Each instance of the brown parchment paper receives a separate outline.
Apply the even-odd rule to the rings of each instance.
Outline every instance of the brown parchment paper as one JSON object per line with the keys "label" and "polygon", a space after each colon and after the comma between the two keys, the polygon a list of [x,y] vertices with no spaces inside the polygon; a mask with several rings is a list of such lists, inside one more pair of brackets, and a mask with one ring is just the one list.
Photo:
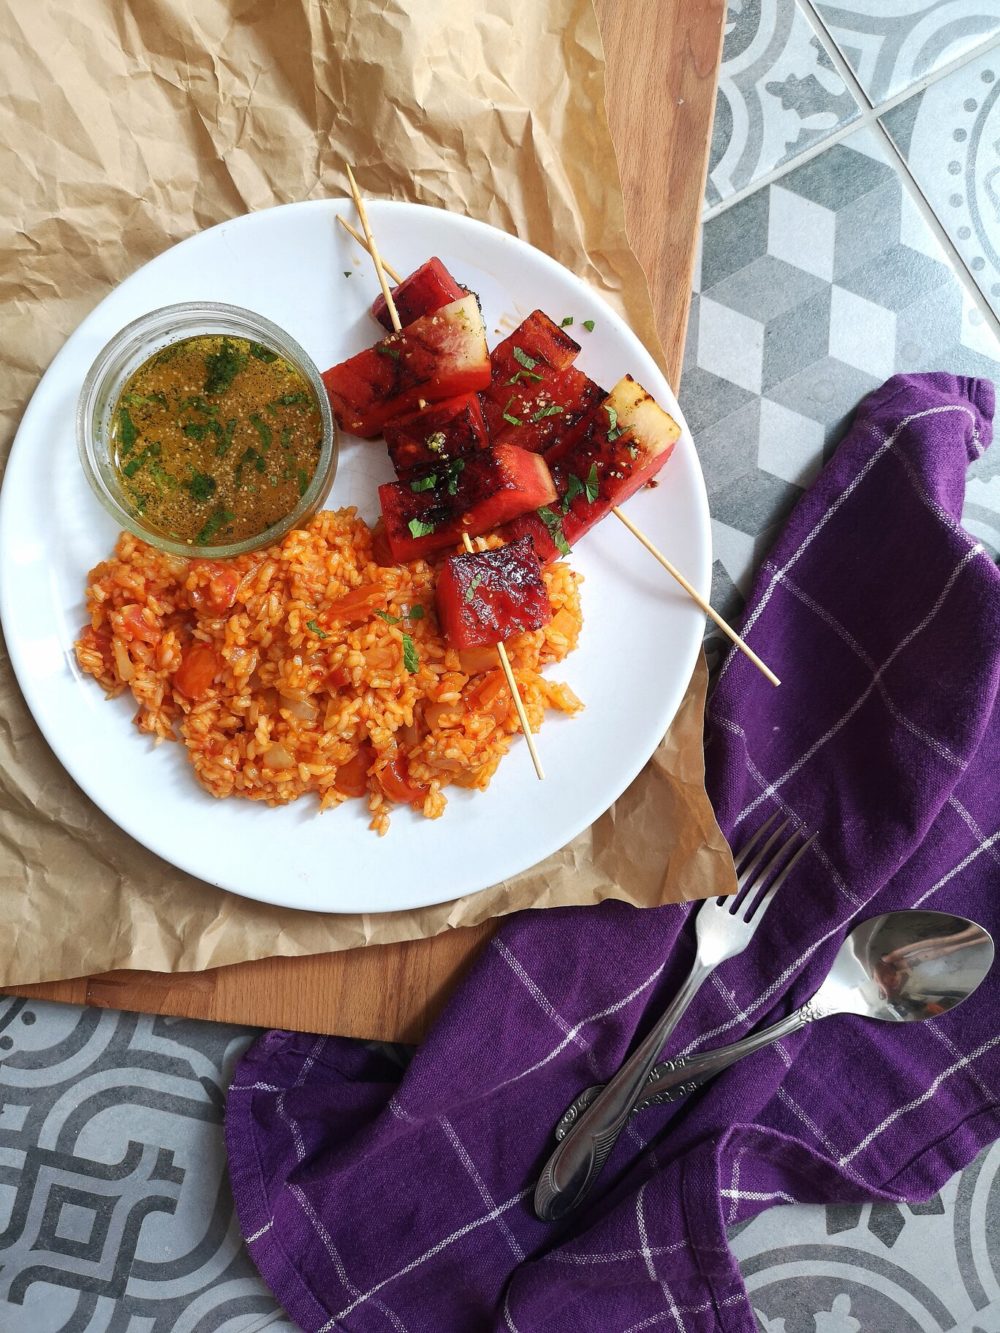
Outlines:
{"label": "brown parchment paper", "polygon": [[[5,463],[19,418],[45,366],[77,323],[116,283],[169,245],[225,218],[293,200],[345,195],[344,160],[351,160],[367,193],[457,209],[509,230],[547,251],[614,301],[655,355],[661,355],[644,277],[626,242],[619,178],[604,111],[603,56],[591,0],[198,0],[0,0],[0,304],[3,350],[0,372],[0,467]],[[702,743],[705,673],[702,661],[671,731],[637,781],[595,825],[546,862],[496,887],[443,906],[396,914],[329,916],[261,906],[205,885],[173,868],[127,837],[80,792],[52,755],[28,713],[0,644],[0,986],[126,967],[188,971],[276,954],[305,954],[426,936],[524,907],[593,903],[611,895],[642,906],[725,892],[733,887],[731,859],[704,792]]]}

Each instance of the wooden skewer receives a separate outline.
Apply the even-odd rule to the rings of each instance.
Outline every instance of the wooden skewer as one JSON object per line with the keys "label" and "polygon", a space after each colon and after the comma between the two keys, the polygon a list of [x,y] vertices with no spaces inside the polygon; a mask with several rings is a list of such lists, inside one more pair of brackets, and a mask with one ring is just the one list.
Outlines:
{"label": "wooden skewer", "polygon": [[[532,731],[504,643],[499,641],[496,646],[499,660],[510,690],[519,720],[538,779],[544,780],[544,773],[534,740]],[[467,533],[463,532],[462,537],[467,552],[472,553],[476,551]]]}
{"label": "wooden skewer", "polygon": [[[337,214],[337,221],[343,228],[362,248],[370,253],[367,241],[361,233],[341,215]],[[383,259],[382,266],[385,271],[397,284],[403,281],[402,275]]]}
{"label": "wooden skewer", "polygon": [[395,306],[386,272],[370,228],[365,207],[350,164],[345,164],[354,202],[361,222],[367,244],[368,251],[373,261],[395,332],[401,331],[401,323]]}
{"label": "wooden skewer", "polygon": [[[381,259],[370,228],[364,204],[351,167],[348,163],[346,168],[355,205],[364,231],[366,243],[365,247],[373,260],[394,329],[398,333],[402,326],[386,276],[386,267]],[[520,723],[538,779],[543,780],[544,774],[534,741],[530,725],[513,671],[504,644],[500,641],[497,645],[497,654],[511,693]],[[463,532],[462,537],[466,550],[470,553],[476,552],[467,532]]]}
{"label": "wooden skewer", "polygon": [[719,627],[773,685],[780,686],[780,680],[749,646],[697,591],[685,577],[632,521],[625,514],[619,507],[615,506],[611,511],[662,566],[680,585],[709,618]]}
{"label": "wooden skewer", "polygon": [[[773,685],[780,686],[780,680],[762,660],[711,606],[669,560],[625,514],[617,505],[611,511],[680,585],[700,608],[732,641]],[[378,268],[383,267],[390,271],[369,243],[371,239],[366,220],[359,202],[353,176],[347,168],[355,194],[355,202],[359,204],[359,213],[366,230],[367,241],[345,222],[339,219],[352,236],[370,253]],[[380,272],[380,278],[394,322],[397,318],[392,301]]]}

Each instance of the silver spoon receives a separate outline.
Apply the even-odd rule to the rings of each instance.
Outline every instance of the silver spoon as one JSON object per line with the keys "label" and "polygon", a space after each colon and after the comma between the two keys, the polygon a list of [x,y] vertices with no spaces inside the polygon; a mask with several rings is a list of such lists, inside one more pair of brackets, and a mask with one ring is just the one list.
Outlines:
{"label": "silver spoon", "polygon": [[[852,1014],[889,1022],[923,1021],[951,1010],[973,993],[989,972],[994,956],[994,943],[986,929],[963,917],[933,911],[901,910],[871,918],[858,924],[844,941],[824,982],[810,1000],[778,1023],[727,1046],[659,1063],[652,1071],[646,1093],[636,1105],[636,1112],[656,1103],[677,1101],[744,1056],[796,1032],[816,1019],[839,1014]],[[580,1093],[557,1124],[556,1137],[559,1141],[601,1090],[600,1084]]]}

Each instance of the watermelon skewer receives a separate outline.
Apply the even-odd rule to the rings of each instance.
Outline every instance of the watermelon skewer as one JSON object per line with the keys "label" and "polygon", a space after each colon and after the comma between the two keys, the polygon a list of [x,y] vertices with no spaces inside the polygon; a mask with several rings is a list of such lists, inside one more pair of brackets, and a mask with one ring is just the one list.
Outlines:
{"label": "watermelon skewer", "polygon": [[[763,661],[701,595],[676,567],[624,513],[616,503],[609,510],[677,582],[707,617],[711,619],[761,673],[775,686],[780,685],[780,680]],[[371,245],[363,242],[354,230],[347,225],[347,230],[366,248],[379,267],[383,263]],[[514,692],[514,699],[520,704],[519,696]],[[399,275],[393,272],[394,279],[401,281]],[[538,763],[535,770],[542,776]],[[498,649],[503,652],[503,644],[498,644]],[[380,275],[380,281],[384,281],[384,275]],[[471,548],[466,535],[465,540]],[[525,735],[529,734],[525,727]]]}
{"label": "watermelon skewer", "polygon": [[[381,259],[370,228],[364,204],[350,165],[347,170],[353,198],[366,237],[368,251],[374,263],[393,327],[398,333],[401,325]],[[543,781],[544,773],[534,742],[531,726],[525,710],[516,679],[503,643],[498,642],[497,652],[538,779]],[[472,553],[474,549],[467,532],[462,532],[462,539],[467,551]]]}

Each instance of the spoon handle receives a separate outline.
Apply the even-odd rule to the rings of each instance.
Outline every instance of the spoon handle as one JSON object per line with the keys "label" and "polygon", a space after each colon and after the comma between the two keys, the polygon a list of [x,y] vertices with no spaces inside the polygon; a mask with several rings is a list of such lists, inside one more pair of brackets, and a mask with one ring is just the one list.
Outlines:
{"label": "spoon handle", "polygon": [[[675,1057],[656,1064],[649,1074],[645,1085],[633,1104],[633,1114],[652,1105],[679,1101],[743,1057],[797,1031],[822,1014],[811,1001],[769,1028],[749,1035],[738,1042],[689,1057]],[[595,1085],[586,1089],[577,1096],[564,1113],[556,1127],[555,1136],[560,1144],[602,1092],[604,1085]]]}
{"label": "spoon handle", "polygon": [[800,1030],[818,1015],[810,1002],[766,1029],[752,1033],[735,1043],[686,1058],[678,1058],[664,1063],[672,1068],[657,1066],[644,1091],[641,1105],[648,1105],[651,1101],[673,1100],[686,1095],[744,1057]]}

